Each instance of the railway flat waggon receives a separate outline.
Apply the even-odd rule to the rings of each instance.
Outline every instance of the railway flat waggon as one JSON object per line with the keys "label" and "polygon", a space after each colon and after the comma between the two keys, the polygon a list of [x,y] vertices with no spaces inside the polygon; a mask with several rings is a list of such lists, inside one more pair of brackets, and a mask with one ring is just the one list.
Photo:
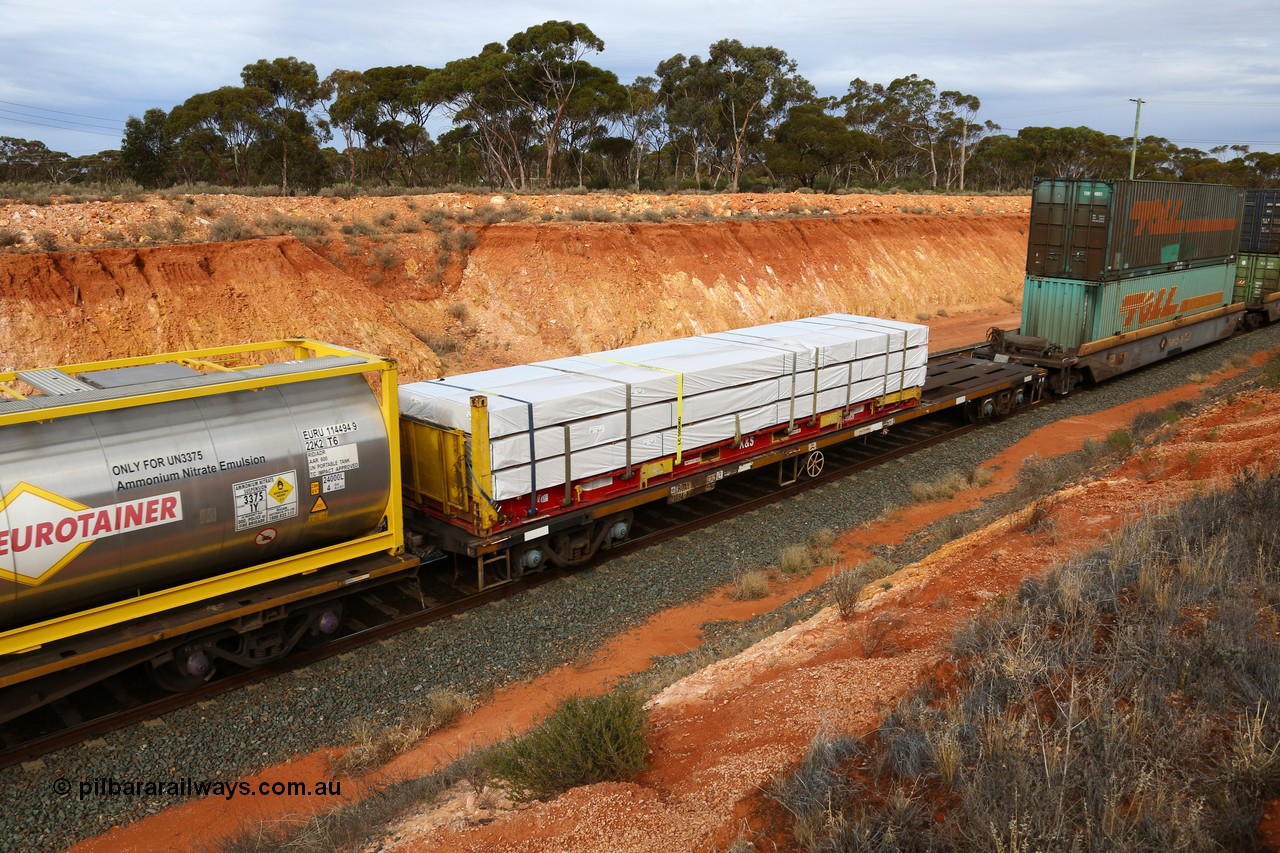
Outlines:
{"label": "railway flat waggon", "polygon": [[477,586],[506,581],[547,564],[573,566],[628,538],[635,508],[654,501],[676,502],[715,488],[719,481],[777,464],[779,485],[822,473],[825,449],[921,416],[958,407],[974,421],[1004,415],[1039,398],[1042,372],[1025,366],[1002,366],[971,359],[928,360],[926,326],[844,314],[833,314],[401,386],[400,395],[407,523],[438,548],[475,560]]}

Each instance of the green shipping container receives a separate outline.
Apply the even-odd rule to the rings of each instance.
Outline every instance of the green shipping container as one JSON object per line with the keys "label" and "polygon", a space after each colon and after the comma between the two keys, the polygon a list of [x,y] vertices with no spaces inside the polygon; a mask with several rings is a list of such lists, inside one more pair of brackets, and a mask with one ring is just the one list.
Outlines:
{"label": "green shipping container", "polygon": [[1280,291],[1280,255],[1266,254],[1248,254],[1242,253],[1238,256],[1236,282],[1234,296],[1235,301],[1240,302],[1257,303],[1267,296]]}
{"label": "green shipping container", "polygon": [[1030,276],[1025,278],[1021,334],[1044,338],[1070,351],[1086,343],[1218,308],[1231,303],[1236,282],[1236,265],[1232,263],[1108,282],[1097,282]]}

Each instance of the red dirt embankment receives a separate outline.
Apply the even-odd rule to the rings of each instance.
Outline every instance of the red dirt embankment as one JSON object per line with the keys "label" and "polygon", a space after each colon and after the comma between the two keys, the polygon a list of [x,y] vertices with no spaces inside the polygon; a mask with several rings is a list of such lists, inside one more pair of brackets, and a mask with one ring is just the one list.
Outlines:
{"label": "red dirt embankment", "polygon": [[[413,380],[832,311],[909,319],[966,311],[1008,318],[1018,297],[1026,215],[875,215],[675,222],[525,222],[450,226],[451,231],[396,231],[363,236],[276,237],[238,242],[0,254],[0,369],[23,368],[293,336],[310,337],[398,358],[404,379]],[[458,248],[457,236],[472,233],[474,246]],[[265,204],[294,200],[237,199]]]}

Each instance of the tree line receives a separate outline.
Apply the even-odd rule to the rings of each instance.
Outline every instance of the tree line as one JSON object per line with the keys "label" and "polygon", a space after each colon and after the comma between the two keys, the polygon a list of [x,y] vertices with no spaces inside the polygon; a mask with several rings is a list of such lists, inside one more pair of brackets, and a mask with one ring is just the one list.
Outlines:
{"label": "tree line", "polygon": [[[583,23],[548,21],[438,68],[406,65],[335,71],[322,78],[312,64],[294,57],[258,60],[242,69],[240,83],[193,95],[167,111],[156,107],[127,120],[120,149],[74,159],[34,141],[0,137],[0,181],[109,182],[130,179],[147,188],[200,183],[311,192],[335,184],[415,187],[465,185],[522,190],[578,187],[644,190],[809,188],[825,191],[858,188],[1007,191],[1030,187],[1033,177],[1127,177],[1132,140],[1082,127],[1027,127],[1012,136],[982,116],[979,98],[913,74],[881,84],[855,78],[842,97],[820,97],[784,50],[726,39],[711,44],[705,56],[676,54],[627,84],[589,59],[604,51],[604,42]],[[1280,156],[1229,145],[1201,152],[1150,135],[1139,140],[1136,177],[1271,186],[1280,184]],[[428,127],[446,128],[434,139]]]}

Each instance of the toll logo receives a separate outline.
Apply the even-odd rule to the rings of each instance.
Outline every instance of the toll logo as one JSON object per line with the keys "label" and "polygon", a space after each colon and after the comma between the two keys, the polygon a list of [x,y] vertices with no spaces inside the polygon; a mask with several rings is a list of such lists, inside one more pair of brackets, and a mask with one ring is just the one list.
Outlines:
{"label": "toll logo", "polygon": [[182,521],[181,492],[174,492],[97,507],[91,507],[22,481],[0,500],[0,578],[29,586],[40,585],[73,560],[96,540],[134,531]]}
{"label": "toll logo", "polygon": [[1170,200],[1160,201],[1148,200],[1133,202],[1130,212],[1130,220],[1136,223],[1133,232],[1134,236],[1141,236],[1145,234],[1162,236],[1220,232],[1234,232],[1237,222],[1234,217],[1224,218],[1182,218],[1182,200]]}
{"label": "toll logo", "polygon": [[1175,287],[1153,291],[1138,292],[1124,296],[1118,310],[1122,325],[1127,327],[1133,324],[1136,318],[1139,325],[1145,325],[1152,322],[1176,317],[1219,306],[1224,301],[1221,292],[1213,292],[1180,300],[1176,298],[1178,288]]}

